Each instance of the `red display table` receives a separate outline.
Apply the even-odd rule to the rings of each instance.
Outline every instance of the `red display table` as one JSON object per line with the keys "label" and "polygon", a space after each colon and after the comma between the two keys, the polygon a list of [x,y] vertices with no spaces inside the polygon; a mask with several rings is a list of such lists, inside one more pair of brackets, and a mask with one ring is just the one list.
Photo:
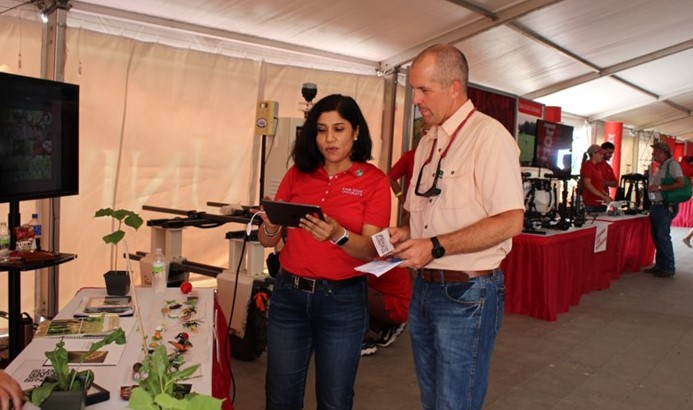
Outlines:
{"label": "red display table", "polygon": [[679,211],[677,215],[672,222],[672,226],[677,227],[693,227],[693,200],[689,200],[689,201],[679,204]]}
{"label": "red display table", "polygon": [[[549,321],[555,321],[559,313],[567,312],[571,306],[579,304],[581,296],[587,292],[609,288],[611,280],[618,279],[623,272],[634,272],[652,263],[654,256],[654,246],[651,240],[649,220],[646,216],[627,216],[615,218],[605,217],[590,221],[581,228],[572,228],[568,231],[550,232],[546,235],[522,234],[513,239],[513,248],[501,265],[505,275],[506,287],[505,312],[527,315]],[[595,236],[598,224],[608,224],[606,251],[594,253]]]}

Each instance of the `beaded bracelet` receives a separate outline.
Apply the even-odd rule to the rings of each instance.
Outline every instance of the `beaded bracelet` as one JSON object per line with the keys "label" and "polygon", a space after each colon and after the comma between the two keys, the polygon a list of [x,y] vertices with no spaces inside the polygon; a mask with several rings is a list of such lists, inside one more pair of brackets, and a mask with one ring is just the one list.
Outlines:
{"label": "beaded bracelet", "polygon": [[282,227],[280,226],[275,232],[271,233],[267,230],[267,228],[265,224],[262,225],[264,233],[266,237],[271,238],[275,236],[281,231]]}

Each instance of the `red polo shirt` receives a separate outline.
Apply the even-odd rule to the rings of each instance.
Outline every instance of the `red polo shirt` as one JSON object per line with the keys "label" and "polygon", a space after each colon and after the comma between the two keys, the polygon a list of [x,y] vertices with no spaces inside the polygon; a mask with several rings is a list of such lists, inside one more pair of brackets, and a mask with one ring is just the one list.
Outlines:
{"label": "red polo shirt", "polygon": [[604,191],[604,179],[602,174],[597,165],[594,165],[590,160],[582,164],[580,173],[581,177],[582,196],[584,205],[597,206],[604,205],[602,199],[591,192],[586,188],[582,179],[589,178],[592,185],[600,191]]}
{"label": "red polo shirt", "polygon": [[[389,225],[391,204],[389,183],[385,174],[375,166],[367,163],[354,163],[350,169],[330,178],[322,167],[309,174],[301,172],[294,166],[288,170],[279,187],[275,199],[284,201],[320,205],[323,213],[337,220],[341,226],[354,233],[361,234],[363,224],[369,224],[385,228]],[[340,247],[333,244],[328,240],[321,242],[315,240],[311,234],[300,228],[288,228],[286,244],[280,254],[280,265],[289,272],[303,277],[338,280],[363,275],[353,268],[366,262],[349,255]]]}
{"label": "red polo shirt", "polygon": [[[599,169],[602,174],[603,178],[603,181],[614,181],[618,182],[612,167],[606,161],[602,161],[597,164],[597,168]],[[608,189],[607,191],[603,186],[602,189],[606,193],[608,193]]]}
{"label": "red polo shirt", "polygon": [[415,153],[416,149],[412,149],[402,154],[400,158],[392,167],[388,173],[389,177],[395,180],[397,180],[406,175],[405,182],[403,188],[403,192],[407,193],[406,192],[410,184],[411,179],[412,179],[414,163]]}
{"label": "red polo shirt", "polygon": [[406,268],[396,267],[391,270],[378,277],[374,275],[368,275],[368,286],[383,294],[384,307],[388,312],[389,319],[396,323],[402,323],[407,321],[408,312],[412,291],[412,287],[409,270]]}

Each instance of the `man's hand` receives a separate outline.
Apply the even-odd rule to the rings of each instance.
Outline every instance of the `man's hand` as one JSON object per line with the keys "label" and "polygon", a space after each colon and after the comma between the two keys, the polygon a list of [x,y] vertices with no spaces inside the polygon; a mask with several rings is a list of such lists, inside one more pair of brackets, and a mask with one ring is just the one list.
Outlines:
{"label": "man's hand", "polygon": [[432,254],[433,244],[429,238],[425,238],[421,239],[410,239],[398,244],[395,248],[394,255],[404,261],[398,266],[403,267],[410,267],[416,269],[422,268],[423,267],[433,260]]}
{"label": "man's hand", "polygon": [[409,239],[410,235],[410,231],[408,227],[389,227],[388,231],[390,238],[391,243],[394,245],[401,243]]}

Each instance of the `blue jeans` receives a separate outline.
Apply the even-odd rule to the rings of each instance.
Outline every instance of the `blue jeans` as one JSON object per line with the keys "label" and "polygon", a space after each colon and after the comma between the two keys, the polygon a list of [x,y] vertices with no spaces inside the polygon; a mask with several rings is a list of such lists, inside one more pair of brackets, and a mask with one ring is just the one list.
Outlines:
{"label": "blue jeans", "polygon": [[649,213],[652,239],[656,249],[655,266],[658,270],[666,272],[675,272],[675,263],[673,247],[670,233],[672,221],[676,216],[678,212],[678,204],[669,205],[663,204],[652,204]]}
{"label": "blue jeans", "polygon": [[496,337],[500,329],[503,317],[505,288],[502,271],[498,269],[489,275],[471,279],[465,283],[432,283],[417,277],[409,310],[409,329],[423,410],[481,409],[487,389],[490,360]]}
{"label": "blue jeans", "polygon": [[315,353],[317,409],[351,409],[353,404],[354,386],[360,355],[361,342],[368,324],[367,299],[367,286],[365,278],[359,282],[329,291],[325,290],[312,293],[292,288],[286,276],[280,272],[276,279],[269,306],[266,383],[266,410],[302,410],[307,372],[311,356]]}

